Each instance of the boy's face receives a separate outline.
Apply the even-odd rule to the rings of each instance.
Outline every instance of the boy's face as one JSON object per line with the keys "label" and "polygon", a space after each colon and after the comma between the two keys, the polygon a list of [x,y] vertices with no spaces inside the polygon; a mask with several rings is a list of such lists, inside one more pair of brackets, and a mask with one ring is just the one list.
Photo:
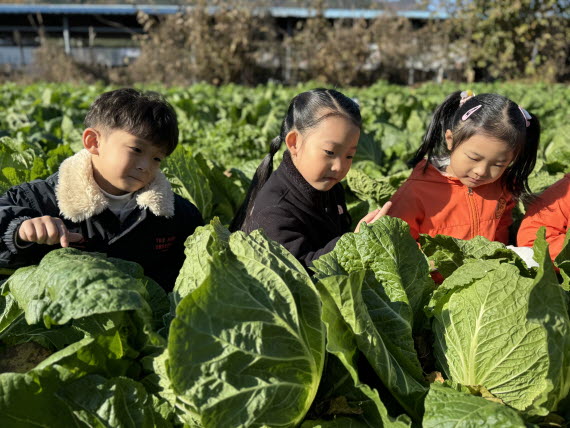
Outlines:
{"label": "boy's face", "polygon": [[160,162],[167,156],[161,148],[122,130],[112,130],[102,133],[92,128],[87,128],[83,135],[84,145],[92,154],[92,161],[94,178],[101,189],[115,196],[138,191],[152,182],[160,168]]}

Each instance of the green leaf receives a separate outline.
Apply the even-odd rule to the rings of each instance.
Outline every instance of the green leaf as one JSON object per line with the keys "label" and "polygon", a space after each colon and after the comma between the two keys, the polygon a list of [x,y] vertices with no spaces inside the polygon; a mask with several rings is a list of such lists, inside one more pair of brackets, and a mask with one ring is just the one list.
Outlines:
{"label": "green leaf", "polygon": [[354,162],[360,162],[365,160],[374,162],[376,164],[381,165],[383,162],[383,154],[380,145],[371,135],[366,133],[362,133],[359,140],[358,145],[358,150],[354,158]]}
{"label": "green leaf", "polygon": [[51,355],[37,366],[35,370],[41,370],[56,364],[72,371],[76,374],[98,373],[108,375],[121,375],[125,373],[131,362],[126,359],[121,360],[125,355],[125,350],[122,343],[120,335],[116,330],[105,335],[102,334],[96,337],[86,337],[74,343]]}
{"label": "green leaf", "polygon": [[448,277],[458,268],[463,265],[465,256],[459,246],[456,239],[449,236],[441,235],[437,235],[434,237],[422,234],[419,240],[422,250],[433,265],[444,278]]}
{"label": "green leaf", "polygon": [[443,307],[449,300],[453,293],[461,289],[469,286],[474,282],[484,277],[490,272],[499,268],[501,264],[499,260],[487,260],[467,259],[465,263],[454,271],[454,274],[449,277],[435,290],[429,303],[425,308],[426,313],[432,316],[434,311],[441,312]]}
{"label": "green leaf", "polygon": [[351,169],[348,174],[347,177],[348,186],[355,195],[362,200],[372,200],[379,207],[389,200],[396,191],[398,187],[392,183],[389,177],[378,179],[371,178],[363,172],[356,169]]}
{"label": "green leaf", "polygon": [[557,403],[567,394],[570,387],[569,376],[570,324],[566,299],[559,285],[548,254],[544,236],[535,243],[535,257],[540,266],[535,279],[522,277],[516,266],[505,263],[499,263],[495,260],[474,262],[456,270],[443,284],[445,291],[436,293],[430,304],[436,319],[434,323],[436,355],[448,377],[455,382],[465,385],[483,386],[506,404],[529,414],[544,415],[557,408]]}
{"label": "green leaf", "polygon": [[[519,276],[518,270],[512,265],[504,264],[486,274],[483,278],[470,282],[468,287],[457,289],[447,302],[435,309],[436,352],[440,361],[445,360],[447,364],[446,374],[454,381],[466,385],[482,385],[506,403],[521,410],[529,408],[535,399],[545,387],[544,380],[546,376],[548,356],[545,349],[538,344],[546,342],[546,335],[539,325],[529,322],[526,318],[527,304],[533,281]],[[459,269],[450,279],[460,274]]]}
{"label": "green leaf", "polygon": [[[325,423],[324,426],[349,426],[382,427],[410,427],[410,420],[406,417],[402,417],[396,420],[390,417],[376,390],[369,386],[360,379],[357,367],[359,354],[356,335],[350,324],[346,322],[331,293],[335,288],[336,283],[347,281],[346,277],[336,277],[332,276],[324,279],[316,284],[323,303],[322,319],[327,329],[327,344],[325,349],[336,357],[329,357],[327,368],[323,376],[323,382],[333,384],[324,386],[327,398],[341,396],[350,400],[352,407],[362,410],[360,414],[349,419],[345,418],[337,418],[334,422]],[[347,382],[340,383],[342,373],[329,371],[331,366],[336,362],[331,358],[337,358],[342,365],[348,378]],[[348,281],[363,282],[364,270],[350,275]],[[339,383],[343,385],[348,384],[345,388],[339,387]],[[314,426],[309,423],[302,426]],[[342,288],[347,287],[346,282]]]}
{"label": "green leaf", "polygon": [[170,376],[174,389],[184,402],[190,403],[196,410],[204,427],[243,426],[296,426],[301,422],[315,396],[323,368],[324,356],[324,328],[321,321],[320,299],[310,279],[300,264],[281,246],[265,238],[258,230],[247,236],[240,232],[233,234],[229,241],[229,249],[213,255],[208,276],[200,286],[182,300],[177,309],[177,315],[171,325],[168,344]]}
{"label": "green leaf", "polygon": [[331,420],[307,420],[302,423],[301,428],[365,428],[373,426],[382,427],[386,425],[370,425],[354,417],[338,417]]}
{"label": "green leaf", "polygon": [[45,166],[45,160],[39,157],[35,151],[27,145],[22,145],[18,144],[12,139],[8,137],[2,137],[0,140],[0,193],[2,193],[10,187],[39,178],[47,177],[48,171]]}
{"label": "green leaf", "polygon": [[192,235],[188,237],[185,243],[185,260],[176,281],[173,293],[176,306],[181,299],[200,286],[210,273],[212,257],[216,254],[228,250],[230,233],[226,228],[221,225],[219,219],[215,218],[209,224],[203,227],[198,227]]}
{"label": "green leaf", "polygon": [[[407,307],[402,304],[395,305],[378,285],[371,272],[359,271],[346,276],[333,276],[322,279],[319,283],[319,290],[327,310],[324,314],[328,319],[334,315],[342,318],[335,320],[337,328],[343,327],[343,340],[353,341],[366,358],[384,384],[412,417],[418,419],[423,411],[423,397],[427,391],[422,370],[414,346],[410,326],[399,312],[404,312]],[[365,390],[369,398],[372,392]],[[378,412],[382,415],[383,411],[380,406]],[[348,362],[346,355],[342,358]],[[333,302],[336,308],[332,307]],[[333,343],[338,346],[338,342]]]}
{"label": "green leaf", "polygon": [[69,379],[70,375],[67,371],[54,368],[50,368],[39,372],[33,371],[25,374],[15,373],[8,373],[0,374],[0,426],[15,428],[27,428],[31,426],[66,427],[79,427],[84,426],[74,416],[70,409],[64,402],[57,398],[55,394],[65,380]]}
{"label": "green leaf", "polygon": [[556,266],[560,269],[561,273],[565,279],[567,292],[570,287],[570,233],[570,229],[566,234],[563,244],[562,249],[556,258],[555,261]]}
{"label": "green leaf", "polygon": [[526,276],[533,276],[522,259],[513,251],[505,247],[505,245],[499,242],[489,240],[481,236],[477,236],[469,240],[463,240],[444,235],[436,235],[434,238],[428,235],[422,234],[419,241],[423,252],[433,264],[438,271],[444,278],[448,278],[453,272],[469,260],[488,260],[495,259],[504,262],[514,262],[519,268],[522,274]]}
{"label": "green leaf", "polygon": [[348,233],[343,235],[332,252],[324,255],[314,262],[314,267],[317,279],[332,275],[345,274],[355,271],[364,269],[373,271],[379,286],[383,289],[394,308],[402,308],[395,311],[407,322],[411,324],[415,321],[420,321],[423,317],[423,308],[433,287],[433,282],[429,276],[429,270],[426,258],[418,248],[416,241],[410,236],[408,225],[400,219],[384,216],[370,226],[364,225],[359,233]]}
{"label": "green leaf", "polygon": [[194,203],[205,219],[211,219],[213,195],[207,178],[202,171],[199,164],[189,151],[188,151],[180,144],[172,154],[167,157],[164,163],[164,171],[172,185],[174,191],[178,194]]}
{"label": "green leaf", "polygon": [[144,286],[139,280],[123,271],[127,269],[134,273],[142,271],[139,266],[130,262],[108,259],[103,255],[95,253],[86,253],[70,248],[53,250],[45,256],[37,267],[28,267],[20,269],[9,278],[8,282],[11,292],[25,312],[29,324],[37,323],[41,318],[47,326],[64,324],[71,320],[98,314],[129,310],[137,310],[150,316],[150,308],[144,297],[146,293]]}
{"label": "green leaf", "polygon": [[228,225],[232,220],[243,201],[246,195],[246,189],[235,183],[235,179],[233,179],[225,173],[223,169],[214,161],[207,161],[201,154],[195,155],[195,160],[206,177],[212,192],[212,212],[208,217],[216,216],[220,218],[221,222]]}
{"label": "green leaf", "polygon": [[537,273],[530,296],[528,308],[528,319],[541,325],[547,332],[548,372],[546,380],[547,387],[535,406],[539,408],[532,413],[540,414],[544,412],[537,405],[552,411],[561,410],[558,406],[559,402],[567,397],[570,391],[570,321],[568,309],[568,296],[558,284],[558,280],[550,256],[546,239],[546,229],[542,226],[538,232],[533,246],[534,256],[539,265]]}
{"label": "green leaf", "polygon": [[37,266],[28,266],[16,270],[5,283],[16,302],[24,312],[28,324],[36,324],[42,321],[42,316],[43,312],[47,306],[48,300],[45,296],[45,284],[36,281],[36,277]]}
{"label": "green leaf", "polygon": [[34,342],[48,349],[54,350],[58,350],[82,338],[84,334],[73,326],[68,325],[48,328],[43,323],[29,325],[22,315],[13,322],[7,330],[0,334],[0,338],[4,344],[15,345],[30,342]]}
{"label": "green leaf", "polygon": [[425,428],[452,427],[456,428],[487,427],[526,428],[526,424],[516,411],[504,405],[492,402],[484,398],[465,393],[434,382],[431,387],[425,401],[425,413],[422,425]]}
{"label": "green leaf", "polygon": [[73,155],[74,153],[68,145],[61,145],[50,151],[47,154],[46,164],[49,174],[53,174],[58,170],[61,163],[67,158]]}
{"label": "green leaf", "polygon": [[2,338],[2,333],[12,324],[23,314],[23,310],[19,306],[16,301],[11,294],[7,294],[6,296],[0,295],[0,338]]}
{"label": "green leaf", "polygon": [[164,327],[164,317],[170,310],[170,303],[166,293],[163,288],[150,278],[145,276],[141,280],[145,287],[148,295],[147,301],[152,311],[152,328],[157,331],[163,327]]}
{"label": "green leaf", "polygon": [[89,426],[137,428],[166,427],[171,426],[159,413],[155,411],[153,401],[141,384],[127,378],[117,378],[109,379],[96,375],[89,375],[78,380],[67,384],[57,392],[57,396],[64,401],[73,409],[75,416]]}

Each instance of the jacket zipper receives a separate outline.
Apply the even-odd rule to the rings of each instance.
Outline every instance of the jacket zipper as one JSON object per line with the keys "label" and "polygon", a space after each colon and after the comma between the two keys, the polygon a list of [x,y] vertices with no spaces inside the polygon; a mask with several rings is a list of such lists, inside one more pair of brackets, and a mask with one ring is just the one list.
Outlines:
{"label": "jacket zipper", "polygon": [[479,219],[474,199],[473,200],[474,197],[472,188],[468,188],[468,199],[470,207],[471,215],[472,226],[471,231],[472,229],[472,234],[471,239],[478,235],[479,235],[479,229],[478,227],[479,223]]}

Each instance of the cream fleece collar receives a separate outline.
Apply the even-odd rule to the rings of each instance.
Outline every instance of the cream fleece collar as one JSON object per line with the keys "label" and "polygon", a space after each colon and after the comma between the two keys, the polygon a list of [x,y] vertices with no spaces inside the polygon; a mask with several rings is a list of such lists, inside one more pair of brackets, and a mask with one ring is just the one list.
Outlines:
{"label": "cream fleece collar", "polygon": [[[75,222],[83,221],[102,212],[108,207],[109,203],[107,199],[103,194],[94,179],[90,153],[84,149],[64,161],[59,168],[59,179],[56,189],[56,196],[61,213],[65,219]],[[154,180],[148,185],[136,193],[136,204],[142,209],[148,208],[156,216],[170,217],[174,216],[174,195],[169,182],[162,172],[158,172]]]}

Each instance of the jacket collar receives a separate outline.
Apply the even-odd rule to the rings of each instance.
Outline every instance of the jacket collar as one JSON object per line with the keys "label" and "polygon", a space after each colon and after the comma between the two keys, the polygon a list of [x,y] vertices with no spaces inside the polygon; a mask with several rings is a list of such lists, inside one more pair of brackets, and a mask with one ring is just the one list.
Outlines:
{"label": "jacket collar", "polygon": [[419,162],[414,168],[410,177],[410,179],[418,179],[424,181],[441,183],[446,182],[463,186],[463,185],[459,179],[448,174],[438,169],[438,167],[446,166],[444,157],[436,160],[435,165],[431,163],[427,163],[426,159]]}
{"label": "jacket collar", "polygon": [[[83,221],[104,211],[109,205],[108,201],[101,191],[94,179],[90,153],[85,149],[63,161],[59,169],[59,178],[56,187],[56,196],[61,214],[66,219],[76,222]],[[136,197],[137,205],[142,209],[148,209],[157,216],[170,217],[174,216],[174,195],[170,185],[163,173],[159,171],[154,180],[145,187],[137,192]]]}
{"label": "jacket collar", "polygon": [[309,201],[320,201],[327,193],[327,191],[320,191],[311,186],[301,174],[293,163],[290,152],[286,150],[283,155],[282,165],[287,176],[294,186],[293,188],[304,195]]}

